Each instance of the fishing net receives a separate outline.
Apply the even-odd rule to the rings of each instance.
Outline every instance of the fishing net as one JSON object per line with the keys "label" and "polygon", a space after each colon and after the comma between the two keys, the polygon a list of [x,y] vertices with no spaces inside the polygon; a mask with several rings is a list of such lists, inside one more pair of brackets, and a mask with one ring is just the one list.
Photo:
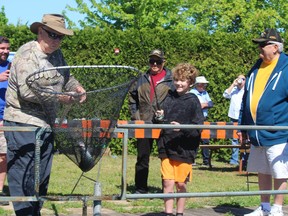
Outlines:
{"label": "fishing net", "polygon": [[[137,78],[141,72],[136,69],[128,66],[116,66],[97,65],[93,66],[63,66],[39,70],[27,77],[26,83],[39,100],[45,113],[47,120],[51,126],[55,135],[55,144],[59,151],[64,154],[71,160],[84,172],[86,172],[93,168],[101,158],[111,140],[111,133],[116,125],[124,100],[131,85]],[[59,83],[68,81],[69,74],[73,75],[81,84],[86,91],[86,99],[84,103],[79,103],[79,99],[82,95],[79,93],[72,92],[60,87]],[[68,96],[73,98],[73,102],[68,104],[59,102],[59,97]]]}

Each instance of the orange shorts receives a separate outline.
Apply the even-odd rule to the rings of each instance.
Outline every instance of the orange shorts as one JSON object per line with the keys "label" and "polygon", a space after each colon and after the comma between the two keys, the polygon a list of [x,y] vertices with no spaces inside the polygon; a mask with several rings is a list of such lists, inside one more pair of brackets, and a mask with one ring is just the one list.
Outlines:
{"label": "orange shorts", "polygon": [[176,182],[181,182],[191,181],[192,179],[192,164],[186,163],[165,158],[161,160],[161,171],[162,179],[165,180],[173,180]]}

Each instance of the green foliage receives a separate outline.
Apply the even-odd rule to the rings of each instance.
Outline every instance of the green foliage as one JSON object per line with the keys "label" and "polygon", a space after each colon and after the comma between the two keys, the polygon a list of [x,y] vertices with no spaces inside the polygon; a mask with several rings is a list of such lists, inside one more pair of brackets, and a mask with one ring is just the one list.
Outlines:
{"label": "green foliage", "polygon": [[[227,114],[229,103],[222,95],[224,91],[239,74],[246,74],[257,58],[255,46],[251,42],[252,34],[247,39],[247,35],[243,33],[229,33],[217,32],[212,35],[208,35],[203,31],[195,31],[151,29],[142,29],[139,31],[132,29],[122,31],[108,28],[104,30],[99,28],[92,28],[88,27],[84,29],[76,31],[74,37],[68,38],[63,41],[62,48],[69,65],[90,65],[94,64],[117,65],[129,65],[137,68],[144,72],[147,68],[148,53],[155,48],[160,48],[164,50],[167,58],[167,67],[171,69],[178,63],[183,61],[192,63],[199,69],[201,74],[206,76],[209,81],[208,91],[215,105],[209,112],[209,121],[229,121]],[[121,154],[122,149],[120,140],[113,140],[110,145],[113,154]],[[121,111],[120,119],[129,120],[130,116],[127,97]],[[129,153],[134,153],[135,140],[131,140],[129,144]],[[119,47],[121,51],[119,55],[114,55],[114,48]]]}
{"label": "green foliage", "polygon": [[10,50],[13,51],[17,51],[18,48],[25,43],[32,40],[36,38],[36,35],[31,32],[28,27],[24,25],[20,25],[16,27],[13,25],[3,25],[2,27],[0,23],[0,35],[9,38],[10,44]]}
{"label": "green foliage", "polygon": [[191,1],[183,0],[171,0],[167,1],[159,0],[134,0],[130,1],[124,0],[102,0],[98,1],[92,0],[87,1],[79,0],[75,0],[77,4],[76,8],[67,5],[68,10],[80,13],[86,16],[84,20],[79,22],[82,27],[89,26],[104,28],[108,27],[112,27],[116,29],[139,29],[147,28],[152,29],[156,28],[186,30],[202,30],[209,34],[217,32],[233,32],[258,33],[267,27],[275,27],[283,30],[284,33],[287,28],[287,16],[288,2],[284,0],[252,0],[248,1],[240,0],[204,0],[206,1],[198,0]]}
{"label": "green foliage", "polygon": [[[77,8],[74,8],[68,5],[67,10],[74,11],[87,15],[84,21],[80,21],[80,26],[98,26],[101,28],[111,27],[112,26],[117,29],[127,29],[134,28],[138,29],[145,28],[154,28],[157,26],[167,29],[175,29],[177,26],[183,28],[187,26],[186,22],[189,20],[189,14],[187,1],[183,0],[171,0],[167,1],[157,0],[134,0],[130,1],[124,0],[117,1],[111,0],[99,0],[101,1],[90,0],[88,4],[81,0],[75,0],[77,4]],[[158,15],[161,10],[162,16]]]}
{"label": "green foliage", "polygon": [[8,19],[6,17],[5,11],[5,7],[3,6],[1,7],[0,16],[0,26],[5,25],[7,25],[8,21]]}

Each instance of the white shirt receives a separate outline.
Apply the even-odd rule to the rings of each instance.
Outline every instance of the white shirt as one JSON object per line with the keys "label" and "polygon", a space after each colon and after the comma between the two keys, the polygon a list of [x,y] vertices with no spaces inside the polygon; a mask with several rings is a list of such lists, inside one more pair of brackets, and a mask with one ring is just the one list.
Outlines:
{"label": "white shirt", "polygon": [[242,100],[244,92],[244,87],[241,89],[239,89],[235,86],[232,90],[230,94],[228,93],[227,89],[225,90],[223,94],[224,98],[230,99],[230,105],[228,113],[228,115],[230,118],[237,119],[239,118],[239,115],[241,107]]}

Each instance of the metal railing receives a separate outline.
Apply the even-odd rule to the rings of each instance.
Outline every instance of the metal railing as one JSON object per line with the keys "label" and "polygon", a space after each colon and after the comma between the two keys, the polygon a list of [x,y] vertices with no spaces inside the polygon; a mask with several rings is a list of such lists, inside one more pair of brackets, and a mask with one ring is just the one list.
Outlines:
{"label": "metal railing", "polygon": [[[123,144],[122,165],[123,163],[122,172],[122,187],[121,194],[119,199],[123,200],[128,199],[137,199],[141,198],[145,199],[156,198],[168,198],[191,197],[211,197],[234,196],[250,196],[268,194],[274,195],[275,194],[288,194],[288,190],[268,190],[262,191],[228,192],[212,192],[190,193],[182,193],[166,194],[162,193],[152,194],[127,194],[127,150],[128,140],[123,139]],[[126,135],[129,129],[140,129],[138,128],[145,129],[150,128],[161,129],[214,129],[237,130],[266,130],[273,131],[284,130],[288,130],[288,126],[272,126],[238,125],[188,125],[182,124],[183,125],[160,124],[146,124],[140,125],[142,124],[137,125],[133,124],[119,124],[116,128],[126,129]]]}

